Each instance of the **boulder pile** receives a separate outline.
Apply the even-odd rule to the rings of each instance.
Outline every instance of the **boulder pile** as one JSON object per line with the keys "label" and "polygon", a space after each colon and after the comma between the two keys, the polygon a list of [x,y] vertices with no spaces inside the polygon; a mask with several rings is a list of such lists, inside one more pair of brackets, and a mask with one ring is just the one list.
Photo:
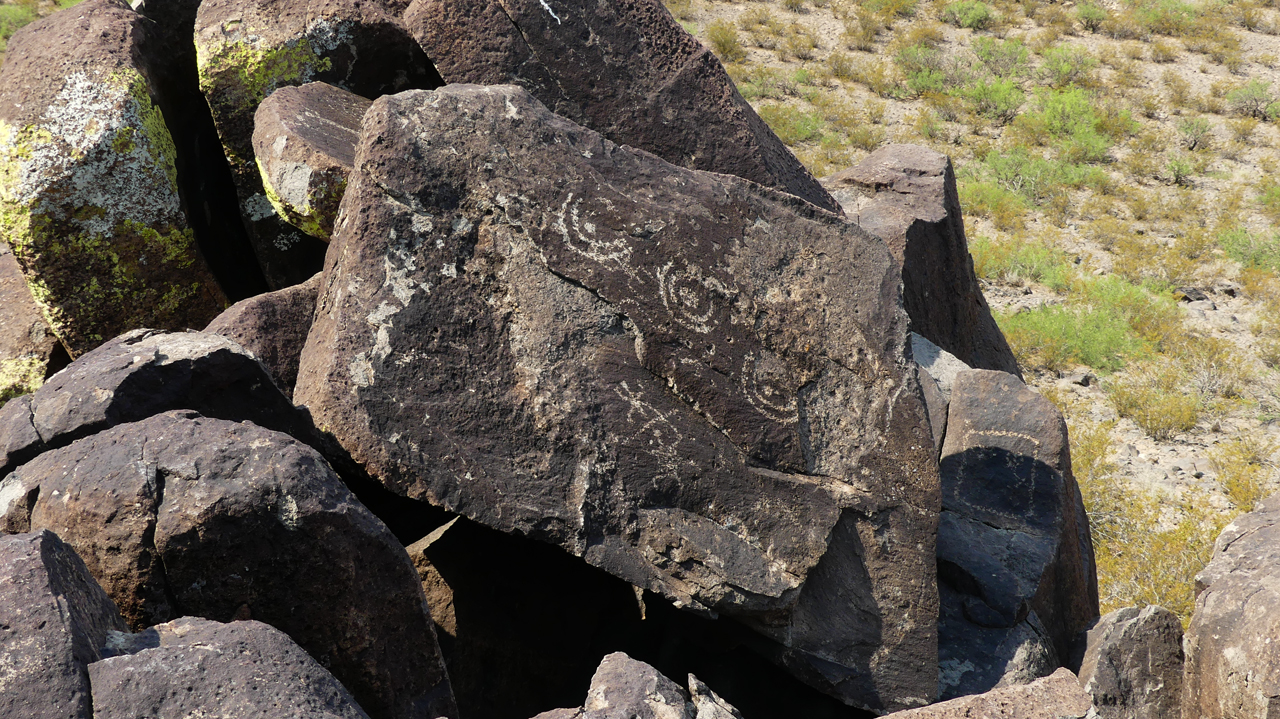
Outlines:
{"label": "boulder pile", "polygon": [[88,0],[19,31],[0,73],[0,462],[0,717],[299,716],[419,719],[858,717],[903,712],[903,716],[1174,716],[1177,706],[1204,716],[1265,716],[1277,692],[1252,662],[1269,662],[1265,605],[1268,505],[1224,534],[1182,654],[1180,625],[1166,611],[1129,609],[1100,619],[1092,544],[1061,413],[1026,385],[973,276],[950,161],[921,147],[890,146],[823,182],[813,178],[743,100],[719,63],[654,0],[206,0],[131,6],[120,0]]}

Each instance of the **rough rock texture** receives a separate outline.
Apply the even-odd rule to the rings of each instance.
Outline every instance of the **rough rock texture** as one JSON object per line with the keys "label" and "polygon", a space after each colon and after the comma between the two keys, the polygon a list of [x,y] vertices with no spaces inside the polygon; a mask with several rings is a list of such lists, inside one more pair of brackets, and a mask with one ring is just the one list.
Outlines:
{"label": "rough rock texture", "polygon": [[593,678],[583,707],[575,709],[560,709],[540,714],[534,719],[741,719],[742,715],[708,688],[692,674],[688,675],[689,687],[688,692],[646,663],[635,660],[624,653],[615,652],[603,658]]}
{"label": "rough rock texture", "polygon": [[30,294],[20,267],[7,245],[0,241],[0,403],[19,395],[35,391],[42,383],[49,370],[58,368],[50,366],[50,360],[63,352]]}
{"label": "rough rock texture", "polygon": [[207,268],[188,225],[178,190],[174,146],[156,99],[149,65],[164,60],[150,52],[144,21],[121,0],[87,0],[71,12],[57,13],[22,29],[12,38],[0,75],[0,235],[8,241],[50,326],[74,357],[125,331],[142,326],[176,329],[203,326],[223,308],[226,300]]}
{"label": "rough rock texture", "polygon": [[442,84],[429,59],[396,20],[404,5],[393,0],[207,0],[200,5],[195,30],[200,85],[208,101],[233,174],[246,227],[268,283],[273,290],[303,282],[322,267],[324,243],[292,227],[278,216],[256,166],[252,139],[255,110],[275,89],[317,81],[331,83],[368,98],[411,88],[431,88]]}
{"label": "rough rock texture", "polygon": [[1196,607],[1185,637],[1186,665],[1182,706],[1184,717],[1223,718],[1271,718],[1280,711],[1280,621],[1280,499],[1279,494],[1262,501],[1254,511],[1236,518],[1217,538],[1212,559],[1196,579],[1198,592]]}
{"label": "rough rock texture", "polygon": [[299,358],[312,322],[320,280],[319,273],[304,283],[244,300],[228,308],[203,331],[228,338],[253,354],[270,372],[279,387],[287,396],[291,395],[297,378]]}
{"label": "rough rock texture", "polygon": [[847,215],[867,231],[884,239],[902,265],[904,305],[911,320],[911,329],[974,368],[998,370],[1021,376],[1017,363],[984,298],[969,255],[954,172],[949,157],[926,148],[912,145],[888,145],[872,153],[861,164],[828,177],[824,184],[842,204]]}
{"label": "rough rock texture", "polygon": [[955,378],[959,372],[974,369],[916,332],[912,333],[911,338],[913,357],[920,366],[934,379],[939,390],[945,400],[949,403]]}
{"label": "rough rock texture", "polygon": [[87,665],[99,659],[109,631],[125,631],[125,626],[118,611],[73,550],[52,532],[41,532],[0,537],[0,717],[30,719],[92,719],[93,713]]}
{"label": "rough rock texture", "polygon": [[1085,637],[1085,648],[1078,677],[1081,685],[1092,697],[1098,716],[1104,719],[1178,719],[1181,714],[1181,694],[1184,664],[1182,624],[1176,615],[1162,607],[1151,605],[1144,608],[1129,607],[1114,611],[1102,617]]}
{"label": "rough rock texture", "polygon": [[932,444],[897,291],[897,267],[882,242],[804,201],[728,176],[683,170],[558,118],[517,87],[453,86],[380,98],[365,116],[362,142],[328,258],[315,321],[304,350],[295,397],[378,479],[395,492],[429,501],[504,531],[551,542],[628,581],[697,611],[733,614],[777,642],[775,659],[808,683],[854,704],[888,709],[925,703],[935,696],[936,610],[933,545],[938,499]]}
{"label": "rough rock texture", "polygon": [[515,84],[522,86],[555,113],[597,131],[613,142],[643,149],[681,167],[735,175],[794,194],[830,211],[840,212],[838,205],[742,98],[715,56],[681,27],[658,0],[601,3],[578,0],[414,0],[403,20],[435,63],[445,81],[452,83]]}
{"label": "rough rock texture", "polygon": [[314,719],[369,719],[367,715],[338,680],[285,634],[259,621],[242,621],[226,624],[188,617],[153,627],[137,635],[115,638],[121,653],[90,665],[94,705],[94,719],[135,719],[139,717],[235,717],[239,719],[273,719],[291,717]]}
{"label": "rough rock texture", "polygon": [[315,446],[322,446],[308,418],[288,401],[274,385],[269,372],[240,346],[221,336],[197,332],[175,333],[138,330],[122,335],[78,359],[33,394],[14,399],[0,409],[0,477],[46,450],[64,446],[75,440],[119,424],[137,421],[171,409],[192,409],[206,416],[253,423],[292,435]]}
{"label": "rough rock texture", "polygon": [[333,225],[354,160],[362,117],[371,101],[337,87],[323,83],[309,83],[301,86],[281,88],[264,100],[255,113],[253,136],[254,150],[266,194],[280,217],[312,236],[326,240],[332,235]]}
{"label": "rough rock texture", "polygon": [[961,697],[926,707],[890,714],[897,719],[1082,719],[1090,714],[1090,697],[1080,686],[1075,675],[1067,669],[1060,668],[1048,676],[1023,685],[998,688],[983,694]]}
{"label": "rough rock texture", "polygon": [[980,692],[1002,683],[1023,682],[1052,670],[1071,654],[1073,639],[1098,617],[1098,589],[1088,521],[1078,487],[1072,478],[1066,426],[1060,412],[1043,396],[1031,390],[1011,374],[985,370],[970,370],[957,373],[952,388],[941,465],[943,508],[938,537],[938,569],[944,616],[940,630],[940,657],[944,697]]}
{"label": "rough rock texture", "polygon": [[188,614],[223,621],[252,616],[283,631],[331,670],[374,717],[427,719],[456,714],[417,575],[403,549],[384,525],[360,504],[317,452],[287,436],[249,424],[204,418],[192,411],[176,411],[113,428],[42,455],[0,481],[0,519],[6,532],[45,528],[58,532],[81,556],[136,629]]}

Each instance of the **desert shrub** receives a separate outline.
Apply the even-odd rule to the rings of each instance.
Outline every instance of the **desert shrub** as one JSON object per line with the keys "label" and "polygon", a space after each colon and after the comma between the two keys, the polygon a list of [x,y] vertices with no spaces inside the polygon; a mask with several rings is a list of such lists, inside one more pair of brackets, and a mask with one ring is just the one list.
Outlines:
{"label": "desert shrub", "polygon": [[1025,73],[1028,65],[1029,51],[1023,43],[1017,40],[999,40],[983,36],[974,38],[970,47],[989,72],[1001,78],[1018,77]]}
{"label": "desert shrub", "polygon": [[897,17],[909,17],[914,15],[918,4],[918,0],[862,0],[861,7],[867,11],[886,16]]}
{"label": "desert shrub", "polygon": [[1043,55],[1043,60],[1040,70],[1041,76],[1051,85],[1059,88],[1074,84],[1085,84],[1098,63],[1097,59],[1090,56],[1086,49],[1071,45],[1063,45],[1046,50]]}
{"label": "desert shrub", "polygon": [[977,30],[986,29],[994,23],[996,18],[990,6],[980,0],[960,0],[949,4],[944,8],[940,16],[943,21],[956,27]]}
{"label": "desert shrub", "polygon": [[1194,172],[1194,165],[1187,157],[1176,156],[1169,159],[1165,167],[1168,180],[1173,184],[1181,186],[1191,186],[1191,178]]}
{"label": "desert shrub", "polygon": [[1247,268],[1280,271],[1280,234],[1265,235],[1252,233],[1243,228],[1237,227],[1224,231],[1218,238],[1219,244],[1229,257]]}
{"label": "desert shrub", "polygon": [[887,138],[887,134],[883,128],[875,125],[864,125],[848,131],[847,138],[850,145],[866,151],[874,150],[884,143]]}
{"label": "desert shrub", "polygon": [[1268,109],[1275,101],[1269,82],[1259,79],[1255,79],[1226,93],[1225,99],[1232,112],[1242,116],[1266,119],[1269,115]]}
{"label": "desert shrub", "polygon": [[1237,348],[1233,343],[1218,338],[1196,336],[1185,339],[1176,349],[1176,357],[1186,374],[1186,385],[1198,393],[1203,407],[1210,410],[1230,409],[1241,396],[1246,386],[1253,381],[1253,373],[1250,364],[1242,361]]}
{"label": "desert shrub", "polygon": [[805,112],[792,106],[775,104],[766,104],[759,107],[758,114],[762,118],[786,145],[793,145],[817,139],[821,134],[822,119],[815,113]]}
{"label": "desert shrub", "polygon": [[782,99],[788,96],[798,96],[798,88],[793,77],[782,70],[761,65],[753,65],[745,68],[741,66],[731,67],[727,70],[745,99]]}
{"label": "desert shrub", "polygon": [[1111,132],[1120,127],[1129,128],[1134,124],[1125,112],[1117,111],[1116,117],[1107,118],[1099,114],[1096,98],[1085,89],[1073,88],[1042,91],[1036,97],[1036,108],[1018,117],[1013,124],[1020,134],[1033,139],[1039,144],[1054,144],[1061,158],[1072,163],[1090,163],[1106,161],[1112,142]]}
{"label": "desert shrub", "polygon": [[801,60],[812,60],[816,55],[818,44],[816,36],[802,25],[794,22],[786,31],[781,44],[776,50],[780,59],[784,61],[788,58],[795,58]]}
{"label": "desert shrub", "polygon": [[1025,239],[1013,238],[997,243],[985,237],[978,237],[968,246],[973,260],[975,272],[980,278],[1012,283],[1027,281],[1042,283],[1055,288],[1066,287],[1073,266],[1062,251],[1046,244]]}
{"label": "desert shrub", "polygon": [[1201,407],[1199,398],[1182,387],[1184,376],[1180,368],[1167,359],[1134,364],[1123,377],[1114,378],[1105,384],[1108,400],[1119,416],[1133,420],[1141,429],[1157,441],[1169,440],[1179,433],[1193,429],[1198,422]]}
{"label": "desert shrub", "polygon": [[997,313],[997,321],[1021,367],[1054,371],[1080,364],[1106,371],[1120,369],[1130,357],[1146,352],[1146,344],[1133,333],[1123,318],[1111,310],[1083,305],[1043,305],[1032,310],[1013,314]]}
{"label": "desert shrub", "polygon": [[852,80],[855,76],[855,66],[851,58],[843,53],[836,52],[827,57],[827,66],[833,77],[842,80]]}
{"label": "desert shrub", "polygon": [[38,18],[34,3],[12,4],[0,5],[0,59],[2,59],[9,39],[20,29]]}
{"label": "desert shrub", "polygon": [[875,41],[881,31],[885,29],[886,24],[882,16],[860,7],[855,13],[854,18],[844,20],[844,31],[842,35],[842,40],[849,49],[864,51],[872,51],[875,47]]}
{"label": "desert shrub", "polygon": [[1271,217],[1276,220],[1280,220],[1280,183],[1273,179],[1267,178],[1260,183],[1258,190],[1258,202],[1262,210]]}
{"label": "desert shrub", "polygon": [[1154,34],[1170,36],[1182,36],[1187,34],[1195,24],[1198,14],[1195,6],[1182,0],[1143,0],[1133,3],[1131,12],[1134,19],[1145,31]]}
{"label": "desert shrub", "polygon": [[1016,148],[1005,152],[989,152],[983,161],[983,166],[992,178],[1001,186],[1020,195],[1030,202],[1041,203],[1066,188],[1077,189],[1102,183],[1106,175],[1097,169],[1078,164],[1040,157],[1022,148]]}
{"label": "desert shrub", "polygon": [[785,9],[791,12],[798,13],[804,12],[806,9],[805,4],[805,0],[782,0],[782,4]]}
{"label": "desert shrub", "polygon": [[1211,144],[1213,133],[1208,119],[1200,117],[1182,119],[1177,125],[1177,129],[1182,145],[1191,151],[1207,149]]}
{"label": "desert shrub", "polygon": [[1178,49],[1176,44],[1170,41],[1160,40],[1151,44],[1151,60],[1157,63],[1170,63],[1176,61],[1178,56]]}
{"label": "desert shrub", "polygon": [[1008,190],[993,182],[970,179],[964,179],[959,184],[959,198],[966,213],[990,219],[997,228],[1004,231],[1012,231],[1022,228],[1027,208],[1026,203],[1022,196]]}
{"label": "desert shrub", "polygon": [[816,176],[821,177],[851,166],[855,160],[855,152],[843,142],[840,137],[832,134],[823,135],[821,140],[816,146],[803,148],[796,153],[801,162]]}
{"label": "desert shrub", "polygon": [[1095,4],[1087,3],[1077,7],[1076,17],[1083,27],[1090,32],[1097,32],[1109,17],[1109,13],[1103,8]]}
{"label": "desert shrub", "polygon": [[1250,143],[1253,138],[1259,123],[1257,118],[1250,116],[1230,120],[1227,124],[1232,136],[1232,140],[1239,143],[1246,144]]}
{"label": "desert shrub", "polygon": [[1011,79],[992,79],[985,78],[974,81],[959,92],[969,103],[972,112],[1002,124],[1007,123],[1012,120],[1025,100],[1025,96],[1017,82]]}
{"label": "desert shrub", "polygon": [[724,20],[718,20],[711,23],[707,28],[707,36],[715,53],[723,62],[734,63],[740,62],[746,59],[747,54],[739,39],[737,29],[730,23]]}
{"label": "desert shrub", "polygon": [[1271,494],[1275,488],[1272,457],[1280,448],[1277,443],[1254,435],[1242,435],[1217,444],[1209,454],[1209,458],[1226,494],[1239,512],[1248,512],[1253,510],[1257,502]]}
{"label": "desert shrub", "polygon": [[947,142],[950,138],[950,134],[944,121],[931,109],[926,107],[919,110],[915,115],[912,125],[917,134],[929,141],[938,142]]}
{"label": "desert shrub", "polygon": [[1083,278],[1072,291],[1090,305],[1106,309],[1123,319],[1133,333],[1158,351],[1167,350],[1179,342],[1183,336],[1181,312],[1176,303],[1169,294],[1148,286],[1135,285],[1115,276]]}
{"label": "desert shrub", "polygon": [[899,92],[898,78],[887,63],[877,59],[868,59],[859,64],[855,68],[854,80],[866,85],[872,92],[883,97],[892,97]]}

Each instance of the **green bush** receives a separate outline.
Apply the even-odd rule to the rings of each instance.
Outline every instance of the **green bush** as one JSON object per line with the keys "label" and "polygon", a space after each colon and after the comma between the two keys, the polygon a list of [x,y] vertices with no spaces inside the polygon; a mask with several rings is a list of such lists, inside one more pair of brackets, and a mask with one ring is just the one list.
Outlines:
{"label": "green bush", "polygon": [[1262,235],[1256,235],[1243,228],[1232,228],[1222,233],[1219,238],[1219,244],[1229,257],[1248,268],[1280,272],[1280,234],[1273,234],[1269,237]]}
{"label": "green bush", "polygon": [[1054,87],[1064,87],[1085,81],[1098,63],[1085,49],[1070,45],[1061,45],[1046,50],[1043,54],[1043,62],[1041,66],[1041,76]]}
{"label": "green bush", "polygon": [[0,5],[0,60],[2,58],[10,38],[20,29],[38,18],[34,8],[25,4],[16,5]]}
{"label": "green bush", "polygon": [[994,23],[996,18],[990,7],[980,0],[962,0],[946,5],[940,16],[943,21],[957,27],[976,30],[986,29]]}
{"label": "green bush", "polygon": [[1268,110],[1276,100],[1270,88],[1270,83],[1261,79],[1254,79],[1226,93],[1226,102],[1233,112],[1243,116],[1265,119],[1269,116]]}
{"label": "green bush", "polygon": [[1110,148],[1113,143],[1112,134],[1133,127],[1134,123],[1126,111],[1116,111],[1114,117],[1099,114],[1096,97],[1082,88],[1072,88],[1043,91],[1037,97],[1037,108],[1016,119],[1023,131],[1032,136],[1045,136],[1052,140],[1062,159],[1072,163],[1093,163],[1107,161]]}
{"label": "green bush", "polygon": [[1073,271],[1073,266],[1062,251],[1044,244],[1018,239],[995,243],[984,237],[979,237],[970,243],[969,249],[977,276],[986,279],[1012,283],[1027,281],[1042,283],[1054,289],[1062,289],[1068,285]]}
{"label": "green bush", "polygon": [[1181,387],[1183,377],[1180,368],[1167,361],[1144,363],[1134,367],[1123,377],[1107,382],[1106,389],[1108,399],[1118,415],[1132,420],[1144,431],[1157,441],[1169,440],[1179,433],[1193,429],[1198,421],[1201,408],[1199,398]]}
{"label": "green bush", "polygon": [[998,229],[1005,231],[1021,229],[1027,209],[1026,203],[1022,196],[1006,189],[993,182],[978,180],[967,177],[960,180],[958,191],[962,207],[967,214],[990,218]]}
{"label": "green bush", "polygon": [[760,107],[758,114],[770,127],[784,144],[793,145],[819,138],[821,134],[822,120],[816,113],[807,113],[792,106],[769,104]]}
{"label": "green bush", "polygon": [[990,152],[983,161],[983,166],[994,180],[1005,189],[1019,194],[1029,201],[1039,204],[1066,188],[1078,189],[1089,186],[1097,186],[1105,182],[1107,176],[1098,169],[1075,163],[1049,159],[1032,154],[1021,147],[1007,152]]}
{"label": "green bush", "polygon": [[1076,15],[1082,26],[1090,32],[1097,32],[1105,21],[1109,18],[1108,12],[1100,6],[1092,4],[1085,4],[1078,7]]}
{"label": "green bush", "polygon": [[959,93],[968,101],[974,113],[1004,124],[1013,120],[1026,98],[1017,82],[1011,79],[994,79],[984,78],[975,81]]}
{"label": "green bush", "polygon": [[1027,69],[1029,57],[1029,50],[1020,40],[998,40],[983,36],[973,38],[971,48],[989,72],[999,77],[1005,78],[1021,76]]}
{"label": "green bush", "polygon": [[1147,344],[1137,337],[1123,317],[1111,310],[1093,308],[1086,305],[1043,305],[1032,310],[1019,313],[997,313],[997,321],[1021,367],[1057,371],[1079,363],[1105,372],[1120,369],[1131,358],[1149,352]]}
{"label": "green bush", "polygon": [[718,20],[707,26],[707,35],[715,53],[722,61],[732,63],[740,62],[746,59],[747,52],[740,42],[736,28],[726,20]]}

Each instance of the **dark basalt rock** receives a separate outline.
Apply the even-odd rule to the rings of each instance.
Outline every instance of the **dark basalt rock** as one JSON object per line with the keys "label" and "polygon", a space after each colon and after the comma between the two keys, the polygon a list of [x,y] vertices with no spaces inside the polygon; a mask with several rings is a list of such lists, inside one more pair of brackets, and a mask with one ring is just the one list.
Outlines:
{"label": "dark basalt rock", "polygon": [[0,402],[34,391],[42,384],[45,376],[60,368],[66,354],[51,331],[30,293],[20,267],[6,244],[0,241]]}
{"label": "dark basalt rock", "polygon": [[295,229],[278,215],[262,184],[252,142],[254,116],[259,104],[276,89],[316,81],[333,84],[369,99],[411,88],[432,88],[443,84],[431,62],[398,22],[403,3],[377,0],[206,0],[200,5],[195,27],[199,79],[231,167],[246,228],[270,288],[279,289],[305,281],[323,266],[324,242]]}
{"label": "dark basalt rock", "polygon": [[1091,712],[1090,696],[1082,690],[1075,676],[1068,669],[1062,668],[1045,677],[1024,685],[1000,687],[982,694],[957,698],[930,706],[888,715],[897,719],[1087,719],[1096,715]]}
{"label": "dark basalt rock", "polygon": [[[48,530],[39,532],[0,537],[0,717],[31,719],[92,719],[94,715],[87,666],[100,659],[109,633],[126,629],[117,609],[71,548]],[[0,502],[5,501],[4,491],[0,489]]]}
{"label": "dark basalt rock", "polygon": [[173,409],[192,409],[206,416],[249,422],[290,434],[324,451],[324,443],[304,413],[296,409],[274,385],[269,372],[240,346],[218,335],[193,332],[177,333],[137,330],[120,336],[78,359],[33,394],[10,401],[0,411],[0,477],[46,450],[65,446],[75,440],[119,424],[136,421]]}
{"label": "dark basalt rock", "polygon": [[840,212],[839,206],[743,99],[715,56],[677,23],[658,0],[629,0],[612,4],[578,0],[414,0],[403,19],[448,83],[519,84],[555,113],[595,130],[611,141],[645,150],[681,167],[734,175],[788,192],[833,212]]}
{"label": "dark basalt rock", "polygon": [[940,645],[944,698],[980,692],[1004,684],[1025,682],[1052,671],[1071,655],[1074,638],[1098,618],[1098,593],[1091,537],[1080,493],[1072,477],[1066,427],[1060,412],[1048,400],[1008,373],[983,370],[958,371],[951,389],[947,429],[941,460],[943,508],[938,537],[938,567],[943,605]]}
{"label": "dark basalt rock", "polygon": [[174,143],[158,104],[153,67],[166,61],[148,42],[147,22],[120,0],[86,0],[70,12],[59,12],[20,30],[12,39],[0,75],[0,231],[15,255],[51,328],[74,357],[125,331],[140,327],[175,329],[204,326],[226,305],[224,295],[205,264],[188,223],[179,191]]}
{"label": "dark basalt rock", "polygon": [[974,368],[1004,371],[1021,377],[1018,365],[984,298],[969,254],[954,172],[949,157],[926,148],[912,145],[888,145],[877,150],[856,166],[825,178],[824,185],[839,200],[848,216],[869,232],[884,239],[902,266],[904,304],[911,321],[911,329]]}
{"label": "dark basalt rock", "polygon": [[431,719],[456,713],[417,575],[404,550],[384,525],[360,504],[317,452],[287,436],[249,424],[204,418],[191,411],[177,411],[118,426],[37,457],[0,482],[4,530],[53,529],[77,550],[136,630],[187,614],[222,621],[251,617],[282,630],[335,674],[372,716],[393,719]]}
{"label": "dark basalt rock", "polygon": [[1176,615],[1160,606],[1150,605],[1144,608],[1128,607],[1111,612],[1101,618],[1084,636],[1079,681],[1092,698],[1100,719],[1178,719],[1181,715],[1181,693],[1184,667],[1183,632],[1181,623]]}
{"label": "dark basalt rock", "polygon": [[933,546],[938,498],[932,444],[897,290],[899,271],[883,243],[841,219],[795,198],[733,177],[677,168],[552,115],[526,92],[515,87],[453,86],[380,98],[366,114],[362,142],[340,214],[295,395],[371,475],[396,492],[423,499],[498,529],[553,543],[622,578],[699,612],[732,614],[774,640],[775,659],[801,679],[852,704],[883,709],[923,704],[936,696],[936,604]]}
{"label": "dark basalt rock", "polygon": [[153,627],[137,635],[115,637],[120,653],[90,666],[93,690],[94,719],[135,719],[139,717],[188,717],[221,716],[243,719],[275,719],[279,717],[306,717],[310,719],[370,719],[345,688],[327,670],[286,635],[258,621],[239,621],[227,624],[189,617]]}
{"label": "dark basalt rock", "polygon": [[205,332],[226,337],[250,352],[269,370],[277,385],[287,396],[291,396],[297,376],[299,358],[312,322],[320,278],[318,273],[305,283],[244,300],[227,309],[205,328]]}
{"label": "dark basalt rock", "polygon": [[321,83],[310,83],[301,86],[281,88],[264,100],[255,113],[253,143],[262,181],[280,217],[314,237],[328,240],[332,233],[334,220],[352,167],[362,118],[371,101],[337,87]]}
{"label": "dark basalt rock", "polygon": [[1196,578],[1197,597],[1195,610],[1185,636],[1186,662],[1181,716],[1209,719],[1271,717],[1280,711],[1280,643],[1274,639],[1280,635],[1280,593],[1276,577],[1280,574],[1280,494],[1262,501],[1255,510],[1236,518],[1217,538],[1211,560]]}

